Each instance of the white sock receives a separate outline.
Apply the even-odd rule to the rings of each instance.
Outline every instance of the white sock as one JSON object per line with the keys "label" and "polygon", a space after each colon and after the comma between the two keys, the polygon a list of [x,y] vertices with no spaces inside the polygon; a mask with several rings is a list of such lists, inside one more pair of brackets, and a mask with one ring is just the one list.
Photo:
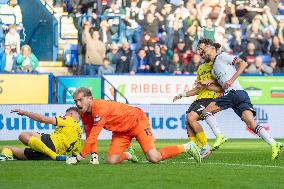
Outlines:
{"label": "white sock", "polygon": [[127,159],[130,160],[131,160],[132,156],[129,152],[124,152],[127,153]]}
{"label": "white sock", "polygon": [[267,143],[270,145],[276,142],[269,134],[262,126],[257,125],[256,130],[255,128],[255,133],[260,137]]}
{"label": "white sock", "polygon": [[183,146],[185,150],[186,151],[187,151],[191,148],[191,144],[190,143],[192,142],[187,142],[189,143],[183,144]]}
{"label": "white sock", "polygon": [[205,145],[200,148],[209,149],[210,149],[210,145],[208,144]]}
{"label": "white sock", "polygon": [[204,114],[205,120],[210,127],[214,134],[216,136],[220,134],[222,134],[219,127],[218,128],[217,123],[215,117],[212,113],[208,112],[207,112]]}

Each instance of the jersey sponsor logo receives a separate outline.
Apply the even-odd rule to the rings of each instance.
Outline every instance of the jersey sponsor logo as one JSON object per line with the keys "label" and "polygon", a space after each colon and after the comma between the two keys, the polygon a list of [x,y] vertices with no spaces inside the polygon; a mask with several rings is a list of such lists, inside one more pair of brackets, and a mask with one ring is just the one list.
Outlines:
{"label": "jersey sponsor logo", "polygon": [[96,123],[100,121],[101,120],[100,116],[96,115],[94,118],[94,123]]}

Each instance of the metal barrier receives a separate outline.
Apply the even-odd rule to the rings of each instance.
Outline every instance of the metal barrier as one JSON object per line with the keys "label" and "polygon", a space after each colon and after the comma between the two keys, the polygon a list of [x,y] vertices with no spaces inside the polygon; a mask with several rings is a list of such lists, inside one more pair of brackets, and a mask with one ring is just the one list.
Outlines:
{"label": "metal barrier", "polygon": [[[66,104],[66,98],[68,93],[71,97],[72,95],[72,93],[67,89],[69,88],[65,86],[60,80],[55,77],[54,76],[55,85],[55,87],[56,85],[55,90],[53,94],[55,100],[56,98],[55,103],[60,104]],[[63,92],[62,96],[57,95],[60,94],[57,91],[59,87],[57,86],[61,85],[63,88]]]}
{"label": "metal barrier", "polygon": [[[3,24],[7,24],[8,25],[12,24],[16,24],[16,16],[13,14],[0,14],[0,18],[1,18]],[[5,16],[9,17],[13,17],[14,18],[14,22],[12,23],[7,23],[3,22],[2,16],[3,17],[7,17]]]}
{"label": "metal barrier", "polygon": [[[118,95],[124,99],[126,104],[128,104],[129,103],[127,98],[117,89],[105,78],[102,75],[101,78],[101,98],[103,99],[107,99],[117,101],[118,99]],[[54,99],[53,103],[62,104],[66,104],[67,100],[67,95],[72,96],[72,94],[71,92],[65,84],[55,77],[53,77],[55,87],[53,93],[53,99]],[[104,89],[104,85],[105,81],[109,85],[114,89],[114,97],[112,98],[106,94]],[[61,94],[58,93],[59,88],[60,85],[63,89],[63,93]]]}
{"label": "metal barrier", "polygon": [[[70,14],[68,15],[64,15],[60,16],[59,21],[59,35],[60,39],[65,40],[70,40],[68,39],[74,40],[78,39],[78,37],[74,38],[75,37],[66,37],[62,36],[62,20],[64,17],[68,17],[68,18],[72,17],[73,18],[77,16],[74,14]],[[119,20],[118,34],[120,37],[120,32],[121,16],[108,16],[98,15],[97,17],[102,20],[111,19],[113,19],[118,18]],[[86,15],[82,15],[80,16],[83,21],[84,18],[88,20],[89,19],[91,18],[93,21],[93,17]]]}
{"label": "metal barrier", "polygon": [[[18,25],[16,23],[16,16],[13,14],[0,14],[0,18],[2,18],[3,15],[5,17],[6,16],[10,17],[8,16],[13,16],[14,20],[13,23],[4,23],[3,20],[0,24],[4,24],[8,26],[12,24]],[[20,41],[23,42],[24,42],[26,38],[25,29],[22,25],[21,28],[22,26],[22,31],[21,29],[19,33],[20,37]],[[5,38],[0,38],[0,40],[5,40]]]}
{"label": "metal barrier", "polygon": [[[104,100],[106,96],[108,98],[106,99],[117,101],[117,96],[118,94],[124,99],[126,104],[129,104],[128,100],[119,90],[114,87],[114,85],[109,82],[105,77],[101,76],[102,80],[102,93],[103,95],[102,96]],[[114,90],[114,97],[113,99],[107,95],[104,91],[104,82],[107,82]]]}
{"label": "metal barrier", "polygon": [[52,6],[47,3],[46,0],[42,0],[44,6],[49,10],[51,10],[51,13],[54,14],[55,14],[55,12]]}

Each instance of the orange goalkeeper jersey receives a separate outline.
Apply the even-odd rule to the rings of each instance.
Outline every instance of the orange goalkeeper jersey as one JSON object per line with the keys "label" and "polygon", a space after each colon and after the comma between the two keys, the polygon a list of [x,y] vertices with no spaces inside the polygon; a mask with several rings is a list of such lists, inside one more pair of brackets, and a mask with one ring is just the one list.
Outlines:
{"label": "orange goalkeeper jersey", "polygon": [[110,131],[120,133],[139,132],[139,128],[135,128],[137,125],[137,121],[143,112],[140,108],[134,107],[121,103],[113,101],[101,100],[93,100],[92,105],[92,112],[90,113],[81,114],[82,119],[84,127],[86,134],[86,141],[82,150],[80,154],[84,157],[89,153],[97,152],[97,139],[99,134],[103,128]]}

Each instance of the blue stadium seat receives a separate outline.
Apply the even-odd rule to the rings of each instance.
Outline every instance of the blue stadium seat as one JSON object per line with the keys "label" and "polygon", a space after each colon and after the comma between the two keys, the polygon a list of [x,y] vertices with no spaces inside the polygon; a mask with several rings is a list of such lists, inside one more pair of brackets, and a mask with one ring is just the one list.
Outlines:
{"label": "blue stadium seat", "polygon": [[9,0],[0,0],[0,4],[8,4]]}
{"label": "blue stadium seat", "polygon": [[79,61],[78,52],[78,45],[76,44],[68,44],[64,45],[64,58],[65,62],[64,60],[66,66],[75,66],[77,65]]}
{"label": "blue stadium seat", "polygon": [[269,64],[270,60],[271,60],[271,56],[269,55],[264,55],[262,56],[263,64]]}
{"label": "blue stadium seat", "polygon": [[284,20],[284,15],[275,15],[275,17],[276,17],[278,21],[283,20]]}

